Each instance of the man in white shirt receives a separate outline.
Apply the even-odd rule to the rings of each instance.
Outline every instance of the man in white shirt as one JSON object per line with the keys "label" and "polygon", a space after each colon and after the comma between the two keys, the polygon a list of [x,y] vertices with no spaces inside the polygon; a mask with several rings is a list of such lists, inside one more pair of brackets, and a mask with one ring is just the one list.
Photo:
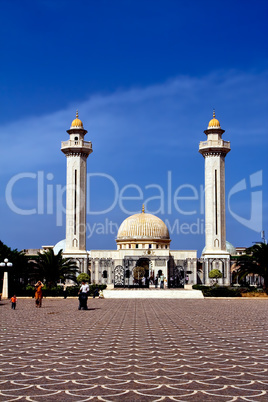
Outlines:
{"label": "man in white shirt", "polygon": [[79,305],[78,309],[81,310],[81,308],[85,310],[87,310],[88,309],[87,304],[88,295],[89,291],[89,285],[84,282],[86,281],[82,281],[82,283],[78,295],[79,293]]}

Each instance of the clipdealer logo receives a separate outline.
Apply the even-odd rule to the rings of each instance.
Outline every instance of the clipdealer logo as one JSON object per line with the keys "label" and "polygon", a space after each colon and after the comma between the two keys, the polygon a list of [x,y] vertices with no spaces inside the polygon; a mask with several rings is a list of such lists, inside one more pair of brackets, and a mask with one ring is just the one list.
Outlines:
{"label": "clipdealer logo", "polygon": [[[105,221],[86,226],[90,237],[95,231],[99,234],[107,233],[107,230],[112,233],[117,229],[117,223],[107,220],[107,214],[118,206],[123,213],[130,215],[140,212],[127,209],[128,201],[138,202],[139,206],[144,202],[146,211],[153,214],[171,215],[175,212],[180,216],[204,216],[205,212],[204,197],[205,190],[203,184],[198,187],[188,184],[182,184],[175,188],[172,182],[172,172],[168,170],[165,186],[154,183],[148,184],[143,188],[136,184],[128,184],[120,188],[116,180],[110,175],[103,173],[87,173],[87,200],[86,211],[88,215],[106,216]],[[55,214],[57,227],[65,224],[65,195],[67,187],[53,183],[54,174],[41,171],[36,173],[30,172],[20,173],[14,176],[8,181],[5,192],[6,203],[12,212],[21,215],[51,215]],[[228,210],[233,218],[242,225],[256,232],[260,232],[262,228],[262,195],[263,173],[261,170],[249,175],[249,186],[245,177],[232,187],[227,196],[227,202]],[[91,204],[91,191],[94,195],[94,185],[91,180],[107,179],[112,187],[109,207],[101,210],[93,210]],[[176,218],[172,220],[166,219],[165,222],[171,234],[204,233],[204,218],[197,218],[196,222],[189,224]],[[19,201],[14,195],[16,188],[24,185],[24,180],[31,180],[33,185],[32,189],[34,208],[23,208]],[[234,211],[235,199],[237,195],[242,195],[249,207],[250,218],[245,218]],[[135,191],[135,196],[127,195],[129,190]],[[151,202],[158,207],[154,210],[150,209]],[[154,192],[154,196],[147,195],[149,191]]]}
{"label": "clipdealer logo", "polygon": [[[263,193],[261,188],[263,183],[263,174],[262,170],[261,170],[254,173],[249,176],[249,187],[245,178],[235,184],[229,192],[228,197],[228,209],[230,213],[233,217],[235,219],[244,226],[256,232],[261,232],[262,229]],[[249,219],[244,218],[233,211],[231,207],[231,198],[235,195],[239,193],[249,191],[250,195],[250,199],[248,199],[248,203],[250,207],[250,215]],[[247,193],[243,196],[247,197]]]}

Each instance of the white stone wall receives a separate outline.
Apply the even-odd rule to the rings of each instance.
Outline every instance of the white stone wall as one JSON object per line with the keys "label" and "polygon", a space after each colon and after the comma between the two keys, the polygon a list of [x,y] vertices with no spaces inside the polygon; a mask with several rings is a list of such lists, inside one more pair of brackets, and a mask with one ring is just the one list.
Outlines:
{"label": "white stone wall", "polygon": [[[197,260],[197,250],[171,250],[150,250],[128,249],[124,250],[91,250],[90,254],[91,256],[91,281],[100,284],[104,283],[113,287],[114,273],[114,269],[117,265],[124,266],[124,258],[133,258],[133,264],[128,268],[132,270],[139,258],[148,258],[151,263],[149,271],[153,270],[155,277],[160,269],[166,278],[168,278],[168,260],[173,257],[176,260],[187,260],[186,265],[187,271],[192,271],[192,274],[189,274],[189,283],[195,284],[197,280],[197,274],[196,270]],[[103,270],[107,270],[108,275],[107,279],[103,278]],[[163,260],[163,264],[160,267],[157,263],[158,258]],[[151,254],[147,254],[149,250]],[[104,266],[106,262],[107,266]]]}

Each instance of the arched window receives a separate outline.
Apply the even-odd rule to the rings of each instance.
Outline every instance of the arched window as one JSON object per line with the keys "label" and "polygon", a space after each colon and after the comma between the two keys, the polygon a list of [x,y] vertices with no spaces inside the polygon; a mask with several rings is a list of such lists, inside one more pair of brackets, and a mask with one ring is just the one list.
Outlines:
{"label": "arched window", "polygon": [[102,274],[102,277],[105,279],[107,279],[107,270],[104,270]]}

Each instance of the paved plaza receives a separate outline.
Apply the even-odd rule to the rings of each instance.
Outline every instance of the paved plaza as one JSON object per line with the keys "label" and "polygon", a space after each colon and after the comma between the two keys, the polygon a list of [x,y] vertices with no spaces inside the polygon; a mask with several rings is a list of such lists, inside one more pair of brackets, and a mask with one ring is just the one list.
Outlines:
{"label": "paved plaza", "polygon": [[12,310],[9,301],[0,302],[1,325],[0,354],[0,401],[7,401],[131,401],[225,401],[268,401],[268,338],[267,323],[268,301],[262,300],[228,299],[224,300],[206,299],[195,300],[149,299],[89,299],[89,311],[78,311],[78,299],[51,299],[47,298],[40,309],[35,307],[33,299],[19,299],[16,311]]}

